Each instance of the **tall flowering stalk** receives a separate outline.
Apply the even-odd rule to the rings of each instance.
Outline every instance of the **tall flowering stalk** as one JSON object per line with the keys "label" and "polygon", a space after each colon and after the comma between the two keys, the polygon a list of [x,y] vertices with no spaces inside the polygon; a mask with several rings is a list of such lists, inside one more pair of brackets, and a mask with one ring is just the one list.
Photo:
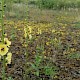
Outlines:
{"label": "tall flowering stalk", "polygon": [[[4,4],[4,0],[2,0],[1,3],[1,24],[2,32],[1,36],[0,49],[0,58],[2,58],[2,80],[6,80],[6,72],[5,74],[6,69],[5,69],[7,64],[10,64],[11,63],[11,59],[12,55],[11,53],[8,53],[9,48],[11,44],[11,43],[6,37],[5,39],[4,30],[4,9],[5,5]],[[6,55],[8,56],[5,56]]]}
{"label": "tall flowering stalk", "polygon": [[[2,37],[2,43],[4,43],[4,18],[3,20],[4,12],[4,0],[2,0],[1,5],[2,12],[1,13],[1,24],[2,30],[2,34],[1,39]],[[2,69],[2,80],[5,80],[5,74],[6,76],[5,71],[5,56],[3,56],[3,60],[2,64],[3,62]]]}
{"label": "tall flowering stalk", "polygon": [[27,67],[28,55],[28,49],[27,51],[28,43],[28,33],[27,24],[24,28],[24,32],[25,42],[25,48],[26,46],[25,54],[26,58],[25,56],[25,66],[24,69],[25,67],[24,79],[25,80],[27,79]]}
{"label": "tall flowering stalk", "polygon": [[[28,57],[30,56],[28,54],[29,54],[27,48],[28,48],[28,45],[30,41],[32,40],[32,35],[31,34],[32,33],[32,30],[31,27],[27,25],[27,23],[26,23],[26,26],[24,26],[25,47],[26,47],[26,50],[25,50],[25,56],[27,57],[25,58],[26,60],[25,60],[25,75],[24,75],[24,80],[27,80],[27,73],[28,73],[28,68],[27,68],[27,65],[28,65]],[[27,22],[27,21],[26,21]]]}
{"label": "tall flowering stalk", "polygon": [[26,25],[24,27],[24,31],[25,43],[26,48],[25,53],[26,58],[24,59],[26,59],[25,62],[25,68],[24,66],[25,70],[24,77],[23,76],[24,80],[27,80],[28,77],[27,76],[28,70],[27,72],[28,69],[27,68],[28,56],[28,50],[27,50],[29,38],[28,31],[28,23],[27,25],[28,21],[28,0],[26,0],[27,5],[26,10],[26,14],[27,16],[25,20],[26,21]]}

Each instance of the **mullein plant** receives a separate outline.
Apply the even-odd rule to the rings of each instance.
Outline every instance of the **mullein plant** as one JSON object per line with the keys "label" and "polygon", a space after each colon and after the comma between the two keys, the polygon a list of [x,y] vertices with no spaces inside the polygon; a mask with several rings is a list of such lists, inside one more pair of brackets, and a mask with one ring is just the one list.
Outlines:
{"label": "mullein plant", "polygon": [[6,72],[5,74],[5,69],[7,65],[7,64],[11,64],[12,53],[7,51],[9,50],[9,48],[11,44],[11,42],[7,39],[9,38],[4,38],[4,44],[2,40],[1,39],[0,46],[0,59],[2,60],[0,60],[2,63],[2,80],[5,80],[6,78],[6,74],[5,76]]}
{"label": "mullein plant", "polygon": [[25,42],[24,46],[26,47],[25,52],[25,60],[26,58],[24,67],[25,71],[23,77],[24,80],[27,80],[28,78],[27,73],[28,75],[28,63],[29,53],[27,47],[28,49],[28,45],[29,43],[32,39],[32,30],[31,26],[28,25],[28,17],[29,15],[28,10],[29,12],[28,4],[28,0],[26,0],[26,5],[27,3],[26,9],[27,7],[26,12],[26,14],[27,16],[25,20],[26,21],[26,25],[24,27],[24,36],[25,40],[24,44]]}
{"label": "mullein plant", "polygon": [[[26,80],[27,79],[27,73],[28,73],[27,66],[28,65],[28,57],[29,55],[28,55],[28,51],[27,48],[28,48],[28,44],[32,40],[32,29],[31,26],[28,26],[28,25],[24,26],[24,38],[25,38],[25,44],[24,45],[26,47],[26,50],[25,50],[25,56],[27,57],[25,58],[26,60],[25,60],[25,74],[24,74],[24,80]],[[27,21],[26,21],[27,22]],[[26,24],[27,24],[27,23]]]}
{"label": "mullein plant", "polygon": [[[12,54],[13,53],[9,52],[8,51],[11,44],[11,41],[8,40],[8,38],[4,38],[4,44],[1,40],[0,45],[0,58],[3,58],[4,56],[6,61],[6,65],[11,63],[11,60]],[[6,56],[7,57],[5,57],[5,56]]]}
{"label": "mullein plant", "polygon": [[32,38],[32,30],[31,26],[26,25],[25,27],[24,25],[24,37],[27,38],[27,36],[30,41]]}
{"label": "mullein plant", "polygon": [[0,47],[0,59],[2,60],[0,60],[2,64],[1,63],[2,67],[2,80],[6,80],[6,72],[5,72],[7,64],[10,64],[11,62],[12,53],[8,52],[9,48],[11,44],[11,42],[7,39],[9,38],[5,38],[4,29],[4,18],[3,20],[4,16],[4,9],[5,5],[4,4],[4,0],[1,0],[0,5],[1,3],[1,11],[0,9],[1,13],[1,26],[2,30],[1,28],[2,35],[1,33]]}

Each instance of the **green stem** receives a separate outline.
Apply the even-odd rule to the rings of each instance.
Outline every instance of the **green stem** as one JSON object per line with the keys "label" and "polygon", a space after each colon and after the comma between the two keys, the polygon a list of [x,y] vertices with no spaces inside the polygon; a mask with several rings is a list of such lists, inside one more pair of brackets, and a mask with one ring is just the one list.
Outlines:
{"label": "green stem", "polygon": [[5,69],[5,56],[3,56],[3,60],[2,71],[2,80],[6,80],[6,76]]}
{"label": "green stem", "polygon": [[1,20],[2,32],[2,41],[4,44],[4,21],[3,17],[4,13],[4,0],[2,0],[2,6],[1,4],[2,10],[1,16]]}
{"label": "green stem", "polygon": [[[25,65],[25,71],[24,80],[27,80],[27,72],[28,74],[27,68],[28,56],[28,52],[27,48],[28,46],[26,48],[25,54],[26,52],[26,56],[25,60],[26,58],[25,62],[26,60]],[[26,45],[28,45],[28,39],[26,36]]]}

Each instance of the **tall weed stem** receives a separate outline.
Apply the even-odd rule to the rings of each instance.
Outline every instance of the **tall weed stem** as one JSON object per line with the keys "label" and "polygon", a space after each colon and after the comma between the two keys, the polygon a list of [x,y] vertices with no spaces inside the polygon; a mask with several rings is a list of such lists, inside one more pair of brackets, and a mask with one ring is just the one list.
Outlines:
{"label": "tall weed stem", "polygon": [[[1,5],[1,10],[2,8],[1,15],[1,24],[2,30],[2,34],[1,39],[2,37],[2,43],[4,43],[4,18],[3,20],[4,16],[4,0],[2,0]],[[5,56],[3,56],[2,67],[2,80],[6,80],[6,76],[5,69]]]}

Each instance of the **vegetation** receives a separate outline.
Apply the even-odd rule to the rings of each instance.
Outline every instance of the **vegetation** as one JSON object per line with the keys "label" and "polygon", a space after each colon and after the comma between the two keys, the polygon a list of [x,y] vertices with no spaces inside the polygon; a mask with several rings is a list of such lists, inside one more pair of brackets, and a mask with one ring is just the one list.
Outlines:
{"label": "vegetation", "polygon": [[[52,9],[59,9],[72,8],[79,8],[80,7],[80,3],[79,5],[80,1],[78,0],[36,0],[36,2],[39,7],[39,8]],[[34,2],[35,2],[35,1],[34,0]]]}
{"label": "vegetation", "polygon": [[80,35],[80,15],[79,0],[34,0],[1,0],[1,8],[0,30],[0,38],[1,36],[0,43],[0,79],[3,80],[80,80]]}

